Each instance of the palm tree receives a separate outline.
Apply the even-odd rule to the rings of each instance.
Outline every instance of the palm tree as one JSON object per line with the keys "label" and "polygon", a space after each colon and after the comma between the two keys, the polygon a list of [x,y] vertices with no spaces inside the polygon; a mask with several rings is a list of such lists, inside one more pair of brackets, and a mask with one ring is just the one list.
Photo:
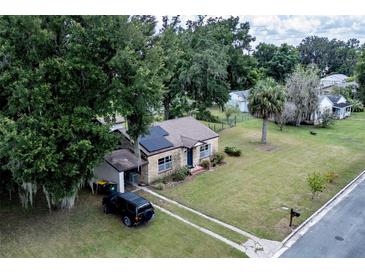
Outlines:
{"label": "palm tree", "polygon": [[285,100],[285,94],[282,87],[278,84],[273,79],[269,78],[267,79],[258,81],[257,83],[250,93],[248,100],[248,107],[251,114],[255,116],[263,119],[262,134],[261,143],[266,145],[267,139],[267,129],[268,119],[274,115],[281,113],[283,109]]}

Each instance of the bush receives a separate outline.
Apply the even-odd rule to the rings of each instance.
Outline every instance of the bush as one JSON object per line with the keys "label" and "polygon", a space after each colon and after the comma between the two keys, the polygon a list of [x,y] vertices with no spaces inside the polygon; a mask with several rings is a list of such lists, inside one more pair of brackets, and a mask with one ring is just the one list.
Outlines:
{"label": "bush", "polygon": [[153,184],[157,185],[158,184],[166,184],[168,183],[170,178],[168,177],[170,176],[165,176],[161,177],[156,180],[155,180]]}
{"label": "bush", "polygon": [[200,162],[200,166],[201,166],[205,169],[209,170],[210,166],[210,164],[209,160],[204,160]]}
{"label": "bush", "polygon": [[172,180],[175,181],[181,181],[185,179],[189,174],[189,169],[187,167],[183,167],[178,169],[171,175]]}
{"label": "bush", "polygon": [[154,187],[154,188],[158,190],[163,190],[165,186],[163,183],[158,183],[152,186]]}
{"label": "bush", "polygon": [[333,171],[331,171],[327,173],[324,176],[324,177],[327,183],[334,183],[335,179],[339,176]]}
{"label": "bush", "polygon": [[213,166],[218,164],[222,164],[222,163],[224,159],[224,154],[222,153],[217,153],[215,154],[214,154],[211,161],[213,164]]}
{"label": "bush", "polygon": [[240,113],[238,106],[235,106],[227,105],[224,112],[226,117],[227,122],[229,122],[229,119],[232,115]]}
{"label": "bush", "polygon": [[233,156],[237,157],[241,156],[241,150],[239,148],[235,147],[230,147],[226,146],[224,150],[226,154],[230,155],[228,156]]}
{"label": "bush", "polygon": [[364,106],[361,101],[360,101],[356,99],[349,99],[348,102],[352,104],[352,112],[363,112],[364,110]]}
{"label": "bush", "polygon": [[211,114],[211,112],[207,110],[202,110],[196,113],[196,119],[199,120],[205,121],[213,123],[219,123],[220,121],[218,117]]}
{"label": "bush", "polygon": [[321,122],[318,126],[323,128],[327,128],[333,126],[335,122],[334,116],[333,115],[332,110],[328,110],[324,111],[321,117]]}
{"label": "bush", "polygon": [[321,192],[325,189],[325,185],[326,179],[325,177],[318,173],[315,172],[309,175],[308,174],[307,181],[308,183],[312,193],[312,199],[314,199],[315,195],[317,192]]}

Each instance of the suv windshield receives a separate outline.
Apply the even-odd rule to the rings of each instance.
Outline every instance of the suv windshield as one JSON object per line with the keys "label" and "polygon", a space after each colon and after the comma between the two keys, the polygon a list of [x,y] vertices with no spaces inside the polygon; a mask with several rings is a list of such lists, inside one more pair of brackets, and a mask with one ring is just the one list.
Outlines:
{"label": "suv windshield", "polygon": [[141,206],[137,209],[137,214],[143,213],[145,210],[151,208],[151,204],[150,203],[146,203],[148,204],[145,204]]}

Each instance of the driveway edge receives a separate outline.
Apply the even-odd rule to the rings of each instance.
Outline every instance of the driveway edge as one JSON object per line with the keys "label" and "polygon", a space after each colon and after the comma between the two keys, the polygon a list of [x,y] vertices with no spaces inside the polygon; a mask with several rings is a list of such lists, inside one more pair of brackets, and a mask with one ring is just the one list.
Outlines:
{"label": "driveway edge", "polygon": [[307,232],[309,228],[319,221],[324,215],[336,205],[354,189],[358,184],[363,181],[358,179],[365,175],[365,170],[364,170],[352,180],[335,195],[316,211],[307,219],[300,225],[282,241],[282,246],[273,256],[273,258],[278,258],[287,250],[299,239]]}

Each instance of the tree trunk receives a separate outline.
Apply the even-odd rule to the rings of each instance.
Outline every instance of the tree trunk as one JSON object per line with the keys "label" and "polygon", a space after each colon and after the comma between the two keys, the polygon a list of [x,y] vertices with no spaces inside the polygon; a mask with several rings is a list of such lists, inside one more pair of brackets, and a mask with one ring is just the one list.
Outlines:
{"label": "tree trunk", "polygon": [[171,115],[170,113],[171,101],[169,97],[165,97],[163,100],[164,116],[164,120],[166,120],[170,119]]}
{"label": "tree trunk", "polygon": [[302,112],[300,111],[298,111],[298,113],[296,121],[296,126],[300,126],[302,118]]}
{"label": "tree trunk", "polygon": [[134,141],[134,152],[137,158],[137,170],[140,171],[141,158],[140,147],[139,143],[140,139],[140,137],[137,137]]}
{"label": "tree trunk", "polygon": [[268,118],[263,118],[262,134],[261,142],[262,144],[266,144],[267,142],[267,130]]}

